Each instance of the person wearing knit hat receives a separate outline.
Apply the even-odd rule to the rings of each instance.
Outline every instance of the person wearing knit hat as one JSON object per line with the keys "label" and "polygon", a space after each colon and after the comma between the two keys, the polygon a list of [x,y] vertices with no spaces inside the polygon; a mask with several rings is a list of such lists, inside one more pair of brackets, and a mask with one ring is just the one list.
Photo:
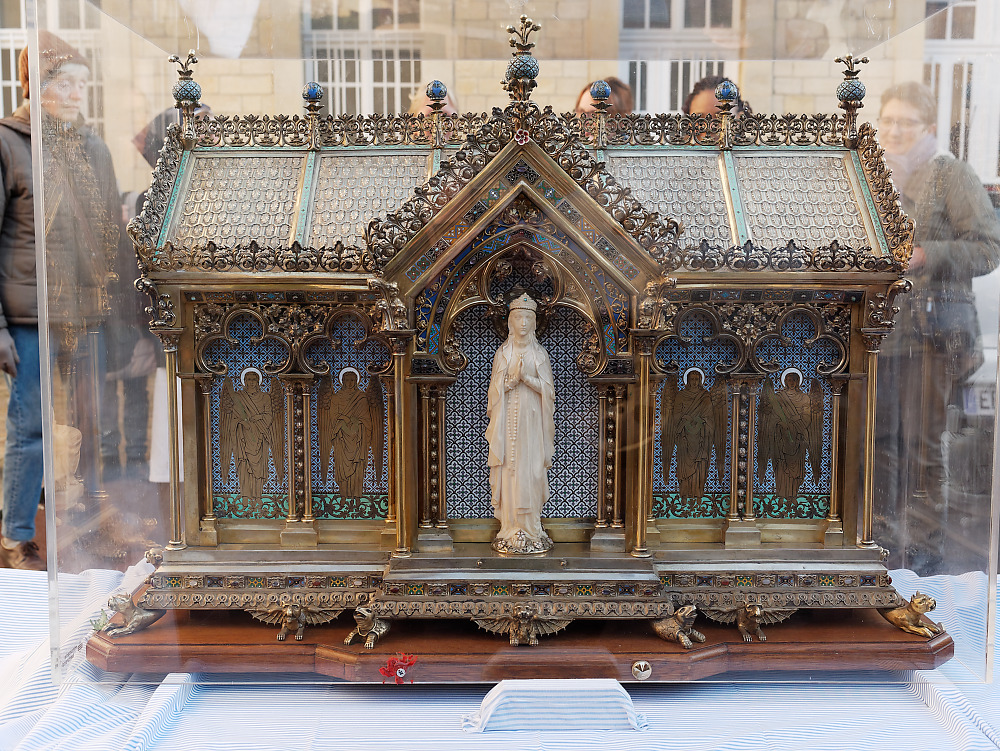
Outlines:
{"label": "person wearing knit hat", "polygon": [[[86,68],[88,76],[90,71],[90,64],[86,57],[75,48],[50,32],[42,30],[38,32],[39,64],[39,76],[42,82],[39,91],[49,81],[53,73],[60,71],[65,65],[74,65]],[[26,46],[20,53],[18,61],[18,74],[25,100],[30,98],[28,49]]]}
{"label": "person wearing knit hat", "polygon": [[117,252],[120,203],[110,153],[101,139],[83,123],[81,110],[90,76],[89,62],[77,49],[47,31],[38,33],[39,66],[37,80],[30,80],[26,51],[19,58],[19,75],[26,99],[11,117],[0,120],[0,174],[3,192],[0,196],[0,370],[9,376],[6,452],[3,480],[3,509],[0,563],[15,568],[42,570],[46,567],[34,542],[35,522],[42,486],[42,426],[31,141],[30,102],[38,104],[45,143],[43,170],[45,193],[46,256],[50,277],[50,290],[67,290],[62,294],[49,294],[49,308],[68,321],[86,320],[88,299],[100,297],[112,275],[105,272]]}

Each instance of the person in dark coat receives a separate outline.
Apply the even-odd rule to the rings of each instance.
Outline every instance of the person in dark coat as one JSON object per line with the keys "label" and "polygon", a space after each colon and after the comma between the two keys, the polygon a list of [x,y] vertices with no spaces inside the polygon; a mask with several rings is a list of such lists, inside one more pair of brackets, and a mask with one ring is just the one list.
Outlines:
{"label": "person in dark coat", "polygon": [[35,521],[42,485],[42,427],[33,186],[32,182],[30,105],[40,106],[44,142],[46,268],[48,274],[47,299],[53,351],[82,340],[81,331],[95,329],[91,324],[106,318],[110,307],[109,288],[119,278],[115,269],[120,231],[120,202],[110,154],[104,142],[83,123],[81,112],[90,76],[89,62],[79,51],[49,32],[39,32],[39,82],[29,82],[27,50],[19,58],[19,75],[26,102],[9,118],[0,121],[0,165],[4,191],[0,201],[0,369],[11,378],[3,484],[2,561],[6,566],[38,570],[46,568],[34,543]]}

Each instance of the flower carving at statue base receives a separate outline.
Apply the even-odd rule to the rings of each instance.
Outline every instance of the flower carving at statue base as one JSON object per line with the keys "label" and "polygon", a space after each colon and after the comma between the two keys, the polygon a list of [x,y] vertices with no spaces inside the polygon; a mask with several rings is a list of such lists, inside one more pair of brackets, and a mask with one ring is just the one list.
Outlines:
{"label": "flower carving at statue base", "polygon": [[523,530],[519,530],[512,539],[502,539],[498,537],[493,541],[492,546],[494,550],[502,554],[527,555],[544,553],[552,549],[554,544],[550,537],[544,532],[537,538],[529,537]]}

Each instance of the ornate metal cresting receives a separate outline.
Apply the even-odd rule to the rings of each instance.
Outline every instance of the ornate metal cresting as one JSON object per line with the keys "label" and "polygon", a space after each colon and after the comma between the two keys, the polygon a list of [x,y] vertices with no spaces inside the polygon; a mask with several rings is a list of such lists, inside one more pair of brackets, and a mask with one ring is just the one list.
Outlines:
{"label": "ornate metal cresting", "polygon": [[[464,618],[520,644],[533,644],[579,618],[655,619],[663,636],[695,649],[694,611],[738,623],[745,638],[763,638],[759,625],[782,619],[799,607],[901,607],[870,533],[878,346],[890,331],[913,239],[870,126],[854,127],[860,96],[839,97],[847,116],[734,115],[735,85],[721,88],[722,116],[608,116],[608,86],[594,83],[595,115],[563,116],[530,100],[539,73],[531,39],[538,26],[525,16],[509,30],[514,52],[503,83],[511,102],[489,114],[444,115],[445,85],[429,84],[431,116],[320,116],[321,87],[306,84],[306,115],[190,118],[169,131],[144,211],[130,226],[153,330],[165,343],[170,382],[180,386],[185,435],[183,496],[176,444],[171,461],[171,539],[140,603],[143,608],[243,608],[298,636],[305,624],[354,608],[358,627],[347,639],[374,648],[396,618]],[[507,337],[508,303],[524,293],[536,302],[537,343],[549,353],[555,387],[555,449],[541,521],[554,549],[512,561],[485,551],[497,532],[488,486],[486,393],[494,354]],[[181,66],[185,108],[196,106],[190,59]],[[219,197],[245,209],[222,220],[212,203]]]}

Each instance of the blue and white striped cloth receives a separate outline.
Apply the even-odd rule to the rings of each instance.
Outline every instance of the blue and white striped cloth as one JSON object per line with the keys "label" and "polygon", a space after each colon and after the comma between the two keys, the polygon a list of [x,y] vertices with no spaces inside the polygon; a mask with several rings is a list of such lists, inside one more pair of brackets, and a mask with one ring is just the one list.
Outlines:
{"label": "blue and white striped cloth", "polygon": [[[257,676],[271,685],[241,684],[232,676],[187,675],[112,675],[96,670],[83,659],[82,646],[90,630],[89,622],[117,587],[127,588],[146,574],[137,566],[125,582],[114,572],[89,572],[76,576],[60,575],[57,591],[62,613],[79,615],[60,618],[61,647],[51,656],[47,621],[48,589],[44,573],[0,571],[0,751],[198,750],[323,749],[480,749],[594,750],[642,749],[814,751],[909,747],[942,751],[1000,749],[1000,686],[985,683],[986,577],[981,574],[920,579],[908,571],[893,571],[894,584],[904,595],[918,589],[937,598],[936,618],[941,618],[956,642],[956,658],[937,670],[900,674],[898,682],[888,682],[885,673],[787,674],[769,682],[706,682],[666,685],[629,685],[636,712],[645,716],[649,730],[589,731],[570,725],[544,730],[498,731],[472,736],[462,730],[461,716],[477,712],[489,686],[349,685],[279,675]],[[51,683],[53,658],[62,669],[60,684]]]}

